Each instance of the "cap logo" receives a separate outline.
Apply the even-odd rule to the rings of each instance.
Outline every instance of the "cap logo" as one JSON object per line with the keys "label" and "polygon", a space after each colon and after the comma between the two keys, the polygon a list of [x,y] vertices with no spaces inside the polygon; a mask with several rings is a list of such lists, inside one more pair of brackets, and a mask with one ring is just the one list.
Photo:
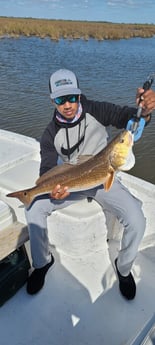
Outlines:
{"label": "cap logo", "polygon": [[63,80],[59,80],[55,82],[55,86],[58,87],[64,85],[68,85],[73,84],[71,80],[69,79],[61,79]]}

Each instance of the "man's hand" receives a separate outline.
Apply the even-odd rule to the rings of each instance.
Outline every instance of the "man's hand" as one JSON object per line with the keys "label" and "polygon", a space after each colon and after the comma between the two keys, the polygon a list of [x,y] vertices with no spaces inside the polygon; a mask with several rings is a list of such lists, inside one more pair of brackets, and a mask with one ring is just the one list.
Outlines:
{"label": "man's hand", "polygon": [[68,187],[67,186],[62,188],[61,187],[60,185],[57,185],[53,190],[51,194],[51,197],[54,199],[62,199],[66,198],[70,193],[66,190],[68,190]]}
{"label": "man's hand", "polygon": [[139,101],[143,109],[142,114],[142,116],[145,116],[150,113],[155,109],[155,91],[151,89],[148,90],[144,92],[144,89],[142,88],[138,88],[136,97],[136,101],[137,105],[139,105]]}

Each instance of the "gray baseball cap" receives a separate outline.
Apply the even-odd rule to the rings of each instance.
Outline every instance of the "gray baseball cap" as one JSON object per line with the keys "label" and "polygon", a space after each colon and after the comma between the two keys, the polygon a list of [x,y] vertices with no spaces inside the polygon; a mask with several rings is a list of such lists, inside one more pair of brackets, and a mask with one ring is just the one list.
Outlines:
{"label": "gray baseball cap", "polygon": [[51,99],[55,99],[57,97],[74,94],[81,94],[81,91],[78,86],[78,81],[75,75],[72,71],[65,69],[59,69],[59,70],[52,74],[50,78],[49,83],[50,95]]}

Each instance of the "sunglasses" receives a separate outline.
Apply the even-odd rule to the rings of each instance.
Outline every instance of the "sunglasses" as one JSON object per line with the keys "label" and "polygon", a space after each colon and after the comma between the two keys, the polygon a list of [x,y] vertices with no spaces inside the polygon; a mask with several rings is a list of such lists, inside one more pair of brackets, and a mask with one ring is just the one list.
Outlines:
{"label": "sunglasses", "polygon": [[60,105],[62,105],[66,103],[67,102],[71,103],[75,103],[78,102],[79,96],[80,95],[67,95],[65,96],[61,96],[54,99],[55,104]]}

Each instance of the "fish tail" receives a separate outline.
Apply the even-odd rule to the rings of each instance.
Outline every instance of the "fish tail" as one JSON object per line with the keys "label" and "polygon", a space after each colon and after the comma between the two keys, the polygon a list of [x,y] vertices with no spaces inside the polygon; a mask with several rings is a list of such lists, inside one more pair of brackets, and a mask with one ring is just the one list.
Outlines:
{"label": "fish tail", "polygon": [[32,199],[31,195],[28,194],[27,191],[23,191],[25,190],[21,191],[12,192],[6,195],[7,197],[11,197],[19,199],[27,208],[30,205],[33,200],[33,197]]}

